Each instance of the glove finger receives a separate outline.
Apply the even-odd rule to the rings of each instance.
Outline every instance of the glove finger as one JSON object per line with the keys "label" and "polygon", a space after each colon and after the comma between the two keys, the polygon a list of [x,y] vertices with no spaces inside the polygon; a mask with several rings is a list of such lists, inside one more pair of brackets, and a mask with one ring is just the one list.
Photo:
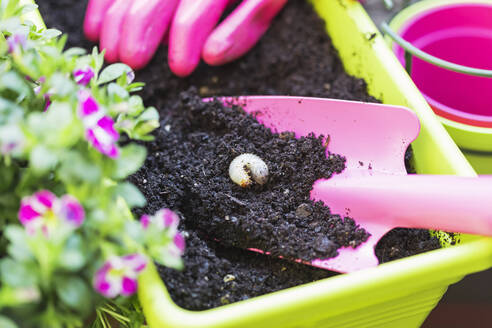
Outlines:
{"label": "glove finger", "polygon": [[211,33],[204,46],[202,56],[205,62],[211,65],[221,65],[232,61],[240,57],[252,48],[267,30],[273,19],[280,11],[287,2],[287,0],[246,0],[233,11],[229,17],[225,20]]}
{"label": "glove finger", "polygon": [[90,0],[88,4],[85,17],[83,26],[85,35],[90,41],[97,42],[100,36],[102,25],[103,20],[108,9],[116,0]]}
{"label": "glove finger", "polygon": [[121,38],[124,20],[131,6],[134,2],[138,2],[138,0],[119,0],[112,5],[108,10],[104,18],[101,31],[100,40],[100,47],[105,50],[105,59],[109,62],[115,62],[120,60],[119,55],[119,45]]}
{"label": "glove finger", "polygon": [[179,0],[148,0],[146,1],[134,1],[124,20],[121,38],[119,48],[119,54],[120,60],[135,69],[139,69],[143,67],[150,61],[163,38],[171,22],[177,7]]}
{"label": "glove finger", "polygon": [[182,0],[179,6],[173,21],[170,32],[169,47],[169,66],[174,73],[179,76],[188,76],[196,67],[200,61],[202,48],[208,36],[219,20],[226,7],[230,0]]}

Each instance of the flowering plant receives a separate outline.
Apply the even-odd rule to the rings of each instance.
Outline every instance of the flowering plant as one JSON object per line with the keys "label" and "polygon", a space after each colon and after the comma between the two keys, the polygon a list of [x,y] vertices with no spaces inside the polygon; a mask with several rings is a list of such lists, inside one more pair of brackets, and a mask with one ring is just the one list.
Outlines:
{"label": "flowering plant", "polygon": [[[36,6],[21,6],[18,0],[0,0],[0,282],[0,327],[82,327],[88,315],[114,312],[115,306],[136,303],[130,297],[137,289],[137,278],[151,260],[177,269],[182,266],[181,257],[184,250],[184,239],[177,230],[179,216],[165,208],[152,216],[143,216],[140,223],[133,219],[131,208],[145,206],[145,197],[126,178],[140,168],[146,157],[146,149],[130,140],[150,140],[150,134],[159,124],[157,110],[152,107],[146,108],[140,97],[132,94],[143,87],[143,83],[135,83],[133,71],[125,64],[114,64],[103,68],[103,54],[95,50],[87,56],[81,48],[64,49],[66,37],[58,31],[39,27],[28,21],[22,21],[21,16]],[[122,320],[126,326],[140,326],[141,320]]]}

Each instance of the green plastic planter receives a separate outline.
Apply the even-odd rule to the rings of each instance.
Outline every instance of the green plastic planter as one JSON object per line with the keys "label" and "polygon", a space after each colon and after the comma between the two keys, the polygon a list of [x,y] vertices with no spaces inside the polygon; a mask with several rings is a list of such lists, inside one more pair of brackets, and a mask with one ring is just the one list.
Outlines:
{"label": "green plastic planter", "polygon": [[[434,251],[381,265],[375,268],[330,278],[209,310],[196,312],[185,310],[174,304],[154,267],[150,266],[140,277],[138,295],[149,325],[153,328],[177,327],[181,328],[210,327],[279,327],[283,328],[306,327],[335,327],[339,328],[354,327],[419,327],[450,285],[455,283],[468,274],[492,267],[492,239],[463,236],[459,245]],[[385,103],[406,106],[417,112],[422,124],[422,131],[414,146],[416,168],[419,173],[452,174],[475,176],[474,171],[441,125],[395,57],[360,4],[354,0],[311,0],[317,11],[327,22],[327,30],[338,50],[348,72],[367,81],[370,94],[380,99]]]}

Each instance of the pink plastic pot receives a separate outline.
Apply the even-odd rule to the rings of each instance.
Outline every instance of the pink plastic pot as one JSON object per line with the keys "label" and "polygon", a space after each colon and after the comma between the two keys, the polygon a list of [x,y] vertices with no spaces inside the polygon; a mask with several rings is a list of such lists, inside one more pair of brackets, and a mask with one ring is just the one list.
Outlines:
{"label": "pink plastic pot", "polygon": [[[475,68],[492,70],[492,3],[472,2],[466,3],[454,3],[435,7],[419,13],[409,18],[398,31],[399,35],[408,42],[431,55],[450,62]],[[414,57],[411,66],[411,77],[425,97],[437,115],[452,121],[477,127],[492,128],[492,79],[455,72],[436,66]],[[401,63],[405,66],[405,51],[395,44],[395,52]]]}

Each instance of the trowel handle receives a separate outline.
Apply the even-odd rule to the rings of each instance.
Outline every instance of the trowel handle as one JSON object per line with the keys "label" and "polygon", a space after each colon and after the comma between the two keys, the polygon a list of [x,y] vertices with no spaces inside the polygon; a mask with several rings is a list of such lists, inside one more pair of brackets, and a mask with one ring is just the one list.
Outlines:
{"label": "trowel handle", "polygon": [[331,202],[347,209],[352,217],[357,221],[357,216],[374,218],[383,224],[395,227],[423,228],[492,236],[492,176],[468,177],[433,175],[404,175],[400,176],[384,175],[376,175],[364,177],[337,177],[317,183],[316,188],[330,188],[329,196],[325,202],[329,207]]}

